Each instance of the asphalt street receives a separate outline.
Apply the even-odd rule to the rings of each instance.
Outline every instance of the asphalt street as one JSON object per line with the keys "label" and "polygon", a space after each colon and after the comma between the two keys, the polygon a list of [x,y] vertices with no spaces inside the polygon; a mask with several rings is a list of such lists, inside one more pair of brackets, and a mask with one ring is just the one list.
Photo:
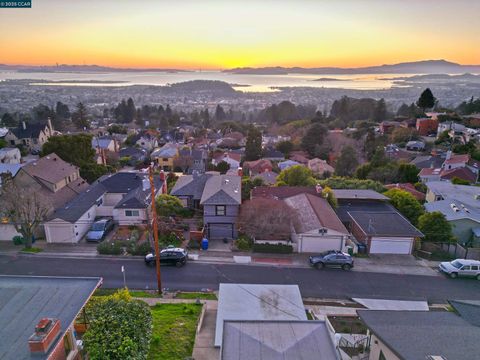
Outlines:
{"label": "asphalt street", "polygon": [[[398,299],[424,299],[434,302],[442,302],[449,299],[471,299],[480,300],[480,281],[469,279],[450,279],[444,276],[401,275],[352,271],[348,272],[336,269],[319,270],[304,268],[223,264],[203,264],[191,262],[182,268],[162,266],[162,286],[171,290],[196,291],[204,289],[218,289],[219,283],[226,282],[270,284],[298,284],[303,297],[314,297],[336,299],[345,299],[353,297],[368,297]],[[103,277],[105,288],[117,288],[123,286],[122,264],[125,268],[127,286],[131,289],[156,289],[155,267],[146,267],[142,259],[123,259],[115,258],[101,259],[51,258],[26,255],[0,256],[0,274],[7,275],[64,276]]]}

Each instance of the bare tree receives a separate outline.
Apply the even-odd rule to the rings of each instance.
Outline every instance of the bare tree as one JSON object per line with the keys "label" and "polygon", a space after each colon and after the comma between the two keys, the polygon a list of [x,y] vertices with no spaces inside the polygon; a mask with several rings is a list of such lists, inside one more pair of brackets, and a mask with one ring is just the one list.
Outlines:
{"label": "bare tree", "polygon": [[296,211],[287,205],[284,201],[264,198],[258,198],[246,202],[242,205],[238,220],[239,230],[244,233],[253,238],[267,240],[283,240],[290,239],[291,231],[291,225],[295,226],[298,222],[298,215]]}
{"label": "bare tree", "polygon": [[44,221],[50,209],[49,202],[45,197],[31,189],[19,187],[12,180],[4,182],[2,189],[1,200],[3,207],[3,213],[13,224],[17,232],[23,236],[26,248],[32,248],[32,238],[39,225]]}
{"label": "bare tree", "polygon": [[173,162],[174,167],[177,168],[175,167],[181,168],[183,173],[186,173],[188,169],[192,166],[193,162],[193,157],[189,155],[181,155],[183,156],[176,157]]}

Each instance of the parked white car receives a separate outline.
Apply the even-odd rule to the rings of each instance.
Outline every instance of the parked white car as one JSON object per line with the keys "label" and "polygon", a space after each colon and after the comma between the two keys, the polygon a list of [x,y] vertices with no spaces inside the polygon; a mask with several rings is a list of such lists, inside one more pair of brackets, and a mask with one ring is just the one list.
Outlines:
{"label": "parked white car", "polygon": [[480,280],[480,261],[475,260],[461,259],[457,259],[450,262],[442,262],[439,266],[439,270],[444,273],[448,275],[452,278],[456,278],[460,276],[465,277],[474,277],[478,280]]}

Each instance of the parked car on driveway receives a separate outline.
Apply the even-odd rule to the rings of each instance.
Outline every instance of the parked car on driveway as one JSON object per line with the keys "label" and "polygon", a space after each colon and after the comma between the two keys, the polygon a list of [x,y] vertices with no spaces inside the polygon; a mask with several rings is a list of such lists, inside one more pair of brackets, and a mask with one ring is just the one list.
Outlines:
{"label": "parked car on driveway", "polygon": [[87,241],[91,241],[98,242],[102,241],[107,234],[114,228],[114,223],[112,219],[110,219],[104,218],[106,219],[101,219],[93,223],[89,232],[87,233],[86,238]]}
{"label": "parked car on driveway", "polygon": [[[178,267],[181,267],[186,264],[188,256],[188,252],[184,249],[180,248],[167,248],[160,251],[160,263],[163,265],[174,265]],[[155,253],[151,252],[145,256],[145,263],[148,265],[155,265]]]}
{"label": "parked car on driveway", "polygon": [[456,278],[460,276],[463,277],[473,277],[480,281],[480,261],[475,260],[463,259],[457,259],[450,262],[444,262],[440,263],[439,268],[440,271],[448,275],[452,278]]}
{"label": "parked car on driveway", "polygon": [[339,267],[345,270],[350,270],[354,265],[353,258],[348,254],[342,252],[340,251],[333,250],[327,251],[322,253],[318,255],[310,256],[309,261],[310,265],[318,269],[321,269],[325,267]]}

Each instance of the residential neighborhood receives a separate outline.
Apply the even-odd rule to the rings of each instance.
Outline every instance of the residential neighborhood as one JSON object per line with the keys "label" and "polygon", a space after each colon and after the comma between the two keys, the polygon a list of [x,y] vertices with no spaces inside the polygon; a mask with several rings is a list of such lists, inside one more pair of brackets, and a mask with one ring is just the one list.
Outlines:
{"label": "residential neighborhood", "polygon": [[480,114],[479,1],[315,1],[299,0],[265,1],[69,1],[0,1],[0,360],[480,360]]}

